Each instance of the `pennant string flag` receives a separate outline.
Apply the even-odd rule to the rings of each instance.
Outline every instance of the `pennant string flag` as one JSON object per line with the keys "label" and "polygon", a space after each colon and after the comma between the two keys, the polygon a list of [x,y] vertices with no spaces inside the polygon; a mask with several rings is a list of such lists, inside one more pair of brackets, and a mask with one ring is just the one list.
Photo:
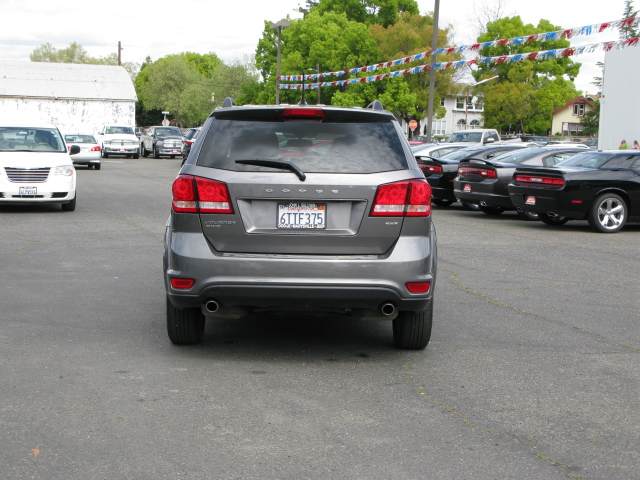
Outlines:
{"label": "pennant string flag", "polygon": [[[454,53],[460,53],[477,52],[482,49],[502,45],[514,45],[518,46],[539,41],[553,41],[565,38],[571,39],[577,36],[586,36],[602,32],[610,28],[630,27],[640,24],[640,17],[635,17],[620,20],[556,31],[498,40],[477,44],[440,48],[434,51],[436,55],[448,55]],[[349,74],[374,72],[381,69],[390,68],[428,58],[434,52],[430,50],[410,56],[378,64],[337,71],[304,75],[282,75],[278,76],[278,81],[295,81],[318,80],[331,76],[341,76]],[[287,89],[281,85],[280,89]]]}
{"label": "pennant string flag", "polygon": [[[606,52],[614,48],[621,49],[632,46],[638,46],[640,38],[636,38],[592,44],[576,47],[569,47],[562,49],[556,49],[520,54],[507,55],[495,57],[482,57],[468,61],[437,62],[433,65],[434,69],[439,70],[449,68],[458,68],[480,64],[500,64],[568,57],[593,52],[600,49]],[[309,89],[314,89],[322,87],[337,86],[360,83],[369,83],[382,80],[386,78],[394,78],[400,76],[427,72],[431,69],[431,65],[423,65],[407,69],[366,77],[336,81],[301,84],[280,84],[279,89],[286,90],[290,89],[294,90]],[[294,80],[302,80],[302,76],[292,76]],[[305,78],[312,77],[305,74]]]}

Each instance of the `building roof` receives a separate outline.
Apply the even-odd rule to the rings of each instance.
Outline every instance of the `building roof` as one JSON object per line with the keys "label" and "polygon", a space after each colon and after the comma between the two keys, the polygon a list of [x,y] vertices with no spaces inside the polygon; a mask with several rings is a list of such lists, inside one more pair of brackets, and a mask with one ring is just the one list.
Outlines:
{"label": "building roof", "polygon": [[599,98],[597,96],[587,95],[585,96],[579,96],[572,99],[567,102],[566,105],[556,110],[552,113],[552,117],[569,107],[577,103],[584,103],[590,106],[592,109],[596,107],[594,102]]}
{"label": "building roof", "polygon": [[0,97],[53,98],[62,99],[107,100],[137,101],[137,97],[133,83],[127,71],[120,66],[54,63],[0,60]]}

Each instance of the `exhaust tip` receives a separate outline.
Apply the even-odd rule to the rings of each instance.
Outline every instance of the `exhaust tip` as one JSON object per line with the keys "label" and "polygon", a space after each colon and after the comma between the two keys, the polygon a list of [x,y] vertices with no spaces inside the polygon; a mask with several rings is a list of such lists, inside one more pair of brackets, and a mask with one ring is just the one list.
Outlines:
{"label": "exhaust tip", "polygon": [[381,313],[382,311],[383,315],[388,316],[393,315],[395,312],[396,308],[394,304],[390,302],[388,302],[381,305]]}
{"label": "exhaust tip", "polygon": [[205,308],[207,312],[211,313],[215,313],[219,308],[219,303],[215,300],[208,300],[205,304]]}

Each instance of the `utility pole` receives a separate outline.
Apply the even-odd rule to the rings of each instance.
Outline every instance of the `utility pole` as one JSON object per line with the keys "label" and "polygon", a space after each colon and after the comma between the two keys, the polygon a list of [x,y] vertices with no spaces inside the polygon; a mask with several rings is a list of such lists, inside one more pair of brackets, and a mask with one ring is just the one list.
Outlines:
{"label": "utility pole", "polygon": [[121,52],[123,49],[121,46],[121,41],[118,41],[118,56],[117,54],[118,60],[118,66],[120,66],[122,65],[121,60]]}
{"label": "utility pole", "polygon": [[435,0],[435,4],[433,21],[434,21],[432,41],[432,46],[429,90],[427,127],[427,142],[431,144],[432,140],[433,106],[434,103],[435,85],[435,71],[434,66],[436,62],[436,57],[435,52],[437,48],[439,11],[439,0]]}

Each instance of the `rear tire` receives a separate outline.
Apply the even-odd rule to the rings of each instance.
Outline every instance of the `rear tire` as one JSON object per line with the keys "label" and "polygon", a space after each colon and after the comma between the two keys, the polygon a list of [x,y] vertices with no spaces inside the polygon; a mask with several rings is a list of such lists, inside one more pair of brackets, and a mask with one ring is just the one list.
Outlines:
{"label": "rear tire", "polygon": [[433,299],[427,309],[421,312],[401,311],[393,321],[393,336],[396,347],[406,349],[424,349],[430,341],[432,327],[433,307]]}
{"label": "rear tire", "polygon": [[93,167],[96,170],[100,170],[101,168],[101,164],[94,164]]}
{"label": "rear tire", "polygon": [[180,309],[173,306],[168,297],[166,298],[166,308],[167,328],[168,336],[171,342],[176,345],[194,345],[200,343],[204,337],[205,323],[205,319],[200,309],[195,307]]}
{"label": "rear tire", "polygon": [[502,207],[488,206],[480,205],[478,206],[479,210],[488,215],[493,215],[493,216],[502,214],[503,213],[505,209]]}
{"label": "rear tire", "polygon": [[160,155],[158,150],[154,145],[153,152],[153,158],[156,159],[160,159]]}
{"label": "rear tire", "polygon": [[138,149],[134,155],[133,153],[133,158],[135,159],[139,159],[140,157],[140,153]]}
{"label": "rear tire", "polygon": [[614,233],[622,229],[626,222],[628,214],[627,206],[624,200],[618,195],[611,193],[604,193],[596,198],[589,211],[587,219],[591,228],[601,233]]}
{"label": "rear tire", "polygon": [[538,219],[544,223],[548,225],[555,226],[557,226],[565,224],[569,219],[566,217],[550,217],[548,214],[544,213],[539,213],[538,215]]}

